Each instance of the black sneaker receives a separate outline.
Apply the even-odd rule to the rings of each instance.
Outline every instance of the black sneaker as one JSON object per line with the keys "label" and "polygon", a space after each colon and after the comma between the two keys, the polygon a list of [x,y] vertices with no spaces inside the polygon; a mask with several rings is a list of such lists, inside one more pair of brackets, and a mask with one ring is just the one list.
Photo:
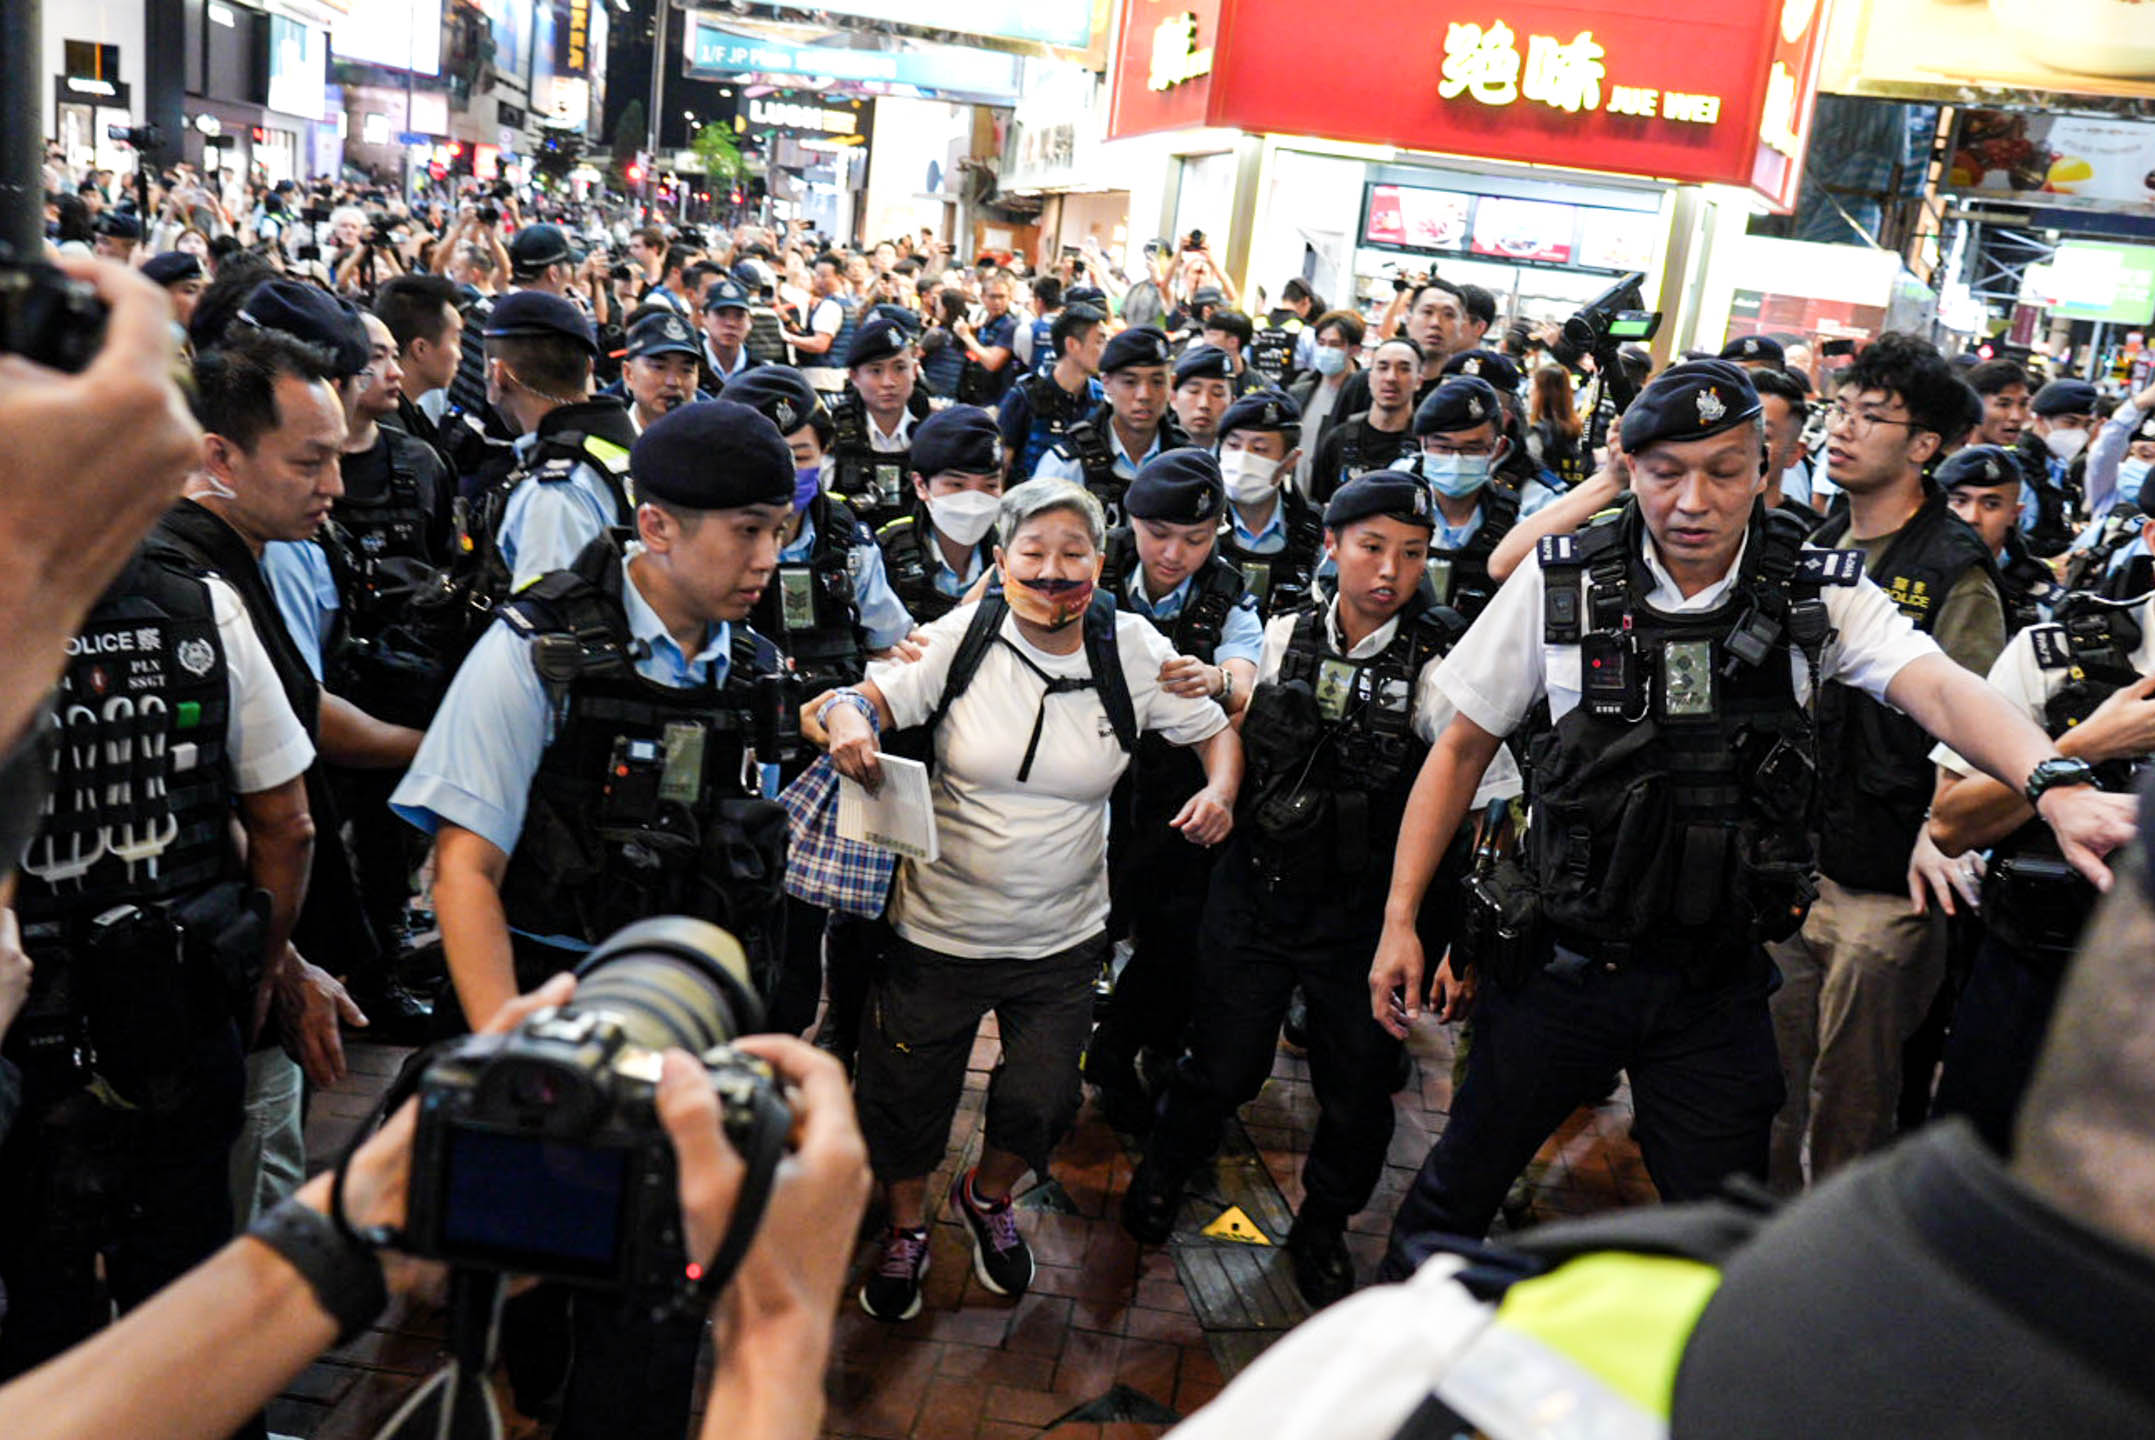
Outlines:
{"label": "black sneaker", "polygon": [[929,1267],[929,1230],[924,1227],[913,1231],[892,1227],[887,1233],[876,1269],[864,1284],[859,1297],[863,1310],[877,1320],[895,1324],[915,1317],[922,1307],[922,1280]]}
{"label": "black sneaker", "polygon": [[995,1293],[1010,1296],[1024,1295],[1034,1275],[1034,1259],[1027,1243],[1018,1230],[1015,1211],[1008,1196],[993,1206],[981,1204],[973,1197],[971,1184],[973,1172],[967,1171],[954,1178],[950,1194],[951,1208],[965,1219],[973,1241],[975,1274],[982,1284]]}
{"label": "black sneaker", "polygon": [[1297,1288],[1313,1309],[1321,1309],[1351,1293],[1355,1287],[1353,1263],[1345,1244],[1342,1226],[1322,1222],[1307,1222],[1298,1216],[1286,1243]]}
{"label": "black sneaker", "polygon": [[1182,1198],[1183,1184],[1153,1164],[1149,1158],[1136,1169],[1122,1203],[1121,1220],[1126,1231],[1144,1245],[1164,1245],[1171,1238]]}

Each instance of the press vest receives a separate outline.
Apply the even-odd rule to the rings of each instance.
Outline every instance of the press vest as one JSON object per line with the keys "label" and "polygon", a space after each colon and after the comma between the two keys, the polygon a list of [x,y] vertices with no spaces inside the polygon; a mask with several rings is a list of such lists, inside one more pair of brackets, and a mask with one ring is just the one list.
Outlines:
{"label": "press vest", "polygon": [[1323,556],[1323,521],[1317,509],[1295,492],[1283,488],[1277,493],[1287,531],[1284,548],[1264,554],[1242,546],[1232,512],[1224,520],[1215,542],[1215,555],[1239,570],[1248,591],[1256,597],[1261,615],[1266,618],[1299,610],[1309,601],[1311,584]]}
{"label": "press vest", "polygon": [[532,782],[525,821],[503,879],[502,900],[510,924],[531,934],[573,936],[594,944],[630,920],[670,913],[693,915],[731,929],[754,956],[768,947],[781,906],[786,829],[782,808],[759,797],[756,745],[760,717],[773,701],[758,687],[779,682],[784,662],[774,646],[745,625],[735,625],[728,675],[722,684],[674,687],[644,678],[634,666],[639,647],[623,610],[621,552],[611,534],[589,545],[572,568],[533,581],[498,613],[532,645],[532,660],[552,708],[555,731]]}
{"label": "press vest", "polygon": [[[1840,884],[1869,891],[1903,893],[1910,853],[1927,816],[1936,776],[1929,757],[1934,741],[1915,721],[1852,686],[1830,681],[1822,690],[1818,710],[1823,820],[1819,857],[1820,871]],[[1952,514],[1941,491],[1931,489],[1923,505],[1876,562],[1873,578],[1922,633],[1929,634],[1952,589],[1971,568],[1994,577],[1993,563],[1976,532]],[[1830,546],[1847,534],[1849,519],[1845,509],[1818,527],[1813,543]]]}
{"label": "press vest", "polygon": [[1710,610],[1664,614],[1646,603],[1655,585],[1643,557],[1644,526],[1634,504],[1569,535],[1541,541],[1547,644],[1581,647],[1582,702],[1533,741],[1534,788],[1526,867],[1549,940],[1588,957],[1673,967],[1710,979],[1761,942],[1794,933],[1813,898],[1817,734],[1793,687],[1789,651],[1799,652],[1815,677],[1830,625],[1818,587],[1860,577],[1859,554],[1803,550],[1801,522],[1755,508],[1741,569],[1724,600]]}
{"label": "press vest", "polygon": [[807,559],[781,561],[749,618],[758,632],[772,638],[791,660],[808,694],[858,683],[866,673],[866,655],[850,564],[853,547],[862,542],[857,519],[843,502],[821,492],[810,502],[809,519],[815,530]]}

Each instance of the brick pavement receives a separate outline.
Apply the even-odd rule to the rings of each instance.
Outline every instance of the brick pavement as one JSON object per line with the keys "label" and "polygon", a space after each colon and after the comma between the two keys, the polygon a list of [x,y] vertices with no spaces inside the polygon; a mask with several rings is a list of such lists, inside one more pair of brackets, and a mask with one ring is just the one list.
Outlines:
{"label": "brick pavement", "polygon": [[[1204,1270],[1212,1243],[1182,1234],[1175,1249],[1141,1250],[1114,1219],[1135,1157],[1088,1106],[1056,1161],[1054,1185],[1020,1197],[1039,1268],[1033,1292],[1014,1302],[984,1290],[973,1275],[962,1223],[938,1215],[922,1314],[897,1327],[869,1320],[848,1290],[837,1325],[826,1435],[854,1440],[1120,1440],[1156,1436],[1209,1399],[1279,1331],[1203,1326],[1185,1277]],[[442,1358],[440,1315],[400,1309],[359,1340],[308,1368],[271,1408],[271,1429],[306,1440],[364,1440]],[[1628,1090],[1608,1102],[1575,1115],[1543,1150],[1528,1173],[1534,1185],[1531,1220],[1559,1218],[1653,1198],[1630,1131]],[[1300,1200],[1298,1169],[1317,1116],[1304,1061],[1282,1052],[1264,1093],[1243,1113],[1247,1146],[1233,1144],[1221,1163],[1220,1198],[1246,1197],[1255,1214],[1278,1216]],[[1444,1120],[1451,1094],[1452,1036],[1431,1030],[1416,1038],[1417,1080],[1396,1098],[1398,1124],[1378,1196],[1353,1225],[1348,1242],[1365,1280],[1380,1257],[1390,1211]],[[355,1045],[352,1081],[317,1097],[308,1126],[309,1154],[322,1165],[403,1060],[400,1049]],[[948,1156],[929,1193],[941,1196],[956,1168],[977,1153],[984,1093],[995,1050],[991,1018],[976,1045]],[[1248,1269],[1285,1259],[1275,1250],[1221,1256]],[[856,1261],[865,1266],[872,1247],[864,1242]]]}

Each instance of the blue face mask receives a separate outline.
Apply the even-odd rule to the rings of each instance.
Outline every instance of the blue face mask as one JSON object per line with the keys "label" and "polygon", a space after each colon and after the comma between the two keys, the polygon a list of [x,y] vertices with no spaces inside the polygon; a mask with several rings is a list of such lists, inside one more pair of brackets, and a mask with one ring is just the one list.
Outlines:
{"label": "blue face mask", "polygon": [[2140,503],[2144,492],[2144,483],[2151,467],[2150,461],[2127,458],[2119,465],[2117,473],[2117,499]]}
{"label": "blue face mask", "polygon": [[821,487],[822,468],[820,464],[811,467],[797,468],[793,507],[796,512],[805,511]]}
{"label": "blue face mask", "polygon": [[1488,483],[1493,461],[1486,456],[1447,455],[1425,452],[1418,459],[1418,472],[1435,491],[1446,498],[1457,499],[1472,495]]}

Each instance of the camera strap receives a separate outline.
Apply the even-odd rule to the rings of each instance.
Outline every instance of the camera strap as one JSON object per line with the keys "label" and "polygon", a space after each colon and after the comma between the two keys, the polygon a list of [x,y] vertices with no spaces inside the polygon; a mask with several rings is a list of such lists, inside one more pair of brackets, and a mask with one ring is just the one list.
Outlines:
{"label": "camera strap", "polygon": [[700,1267],[691,1259],[686,1275],[689,1282],[672,1305],[675,1313],[701,1316],[707,1312],[747,1254],[767,1210],[779,1163],[784,1158],[793,1116],[774,1090],[760,1087],[752,1092],[750,1125],[742,1149],[747,1170],[725,1234],[708,1265]]}

